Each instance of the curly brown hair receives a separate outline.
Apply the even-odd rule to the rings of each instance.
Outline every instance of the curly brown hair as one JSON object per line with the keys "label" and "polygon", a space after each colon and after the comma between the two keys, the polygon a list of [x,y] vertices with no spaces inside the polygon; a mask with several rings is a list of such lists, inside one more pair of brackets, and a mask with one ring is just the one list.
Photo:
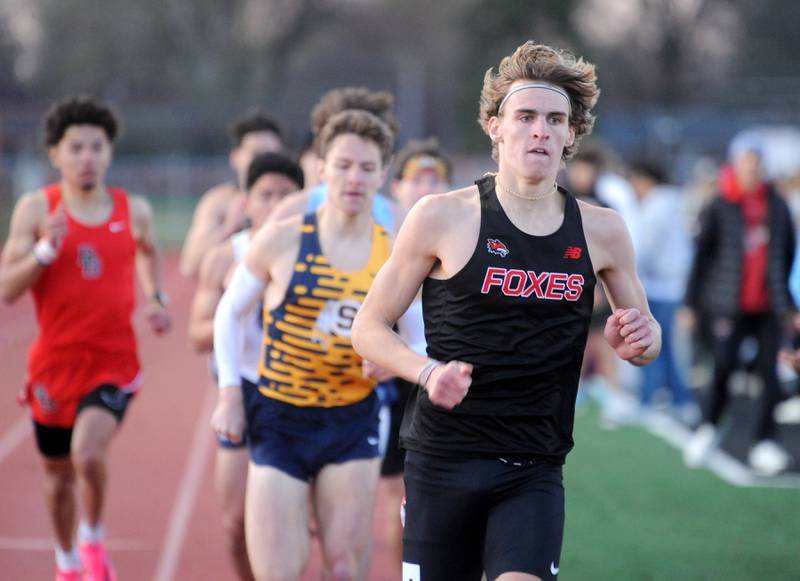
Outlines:
{"label": "curly brown hair", "polygon": [[384,91],[373,91],[364,87],[344,87],[329,91],[323,95],[313,109],[310,116],[311,130],[315,138],[315,150],[321,155],[321,147],[318,139],[328,120],[336,114],[346,110],[364,110],[377,117],[387,125],[393,135],[397,133],[398,125],[393,111],[394,99],[391,93]]}
{"label": "curly brown hair", "polygon": [[318,137],[321,155],[325,157],[334,139],[342,134],[353,134],[365,140],[374,142],[380,150],[382,163],[384,167],[388,164],[392,154],[394,143],[393,133],[388,125],[382,120],[368,111],[352,109],[340,112],[330,117]]}
{"label": "curly brown hair", "polygon": [[[515,50],[513,54],[502,59],[496,74],[491,67],[486,71],[480,99],[480,108],[478,121],[484,131],[488,136],[488,122],[491,117],[498,116],[499,105],[513,83],[518,80],[532,80],[546,82],[563,88],[569,96],[571,104],[569,124],[575,129],[575,138],[573,144],[565,147],[562,158],[568,160],[577,150],[580,140],[591,133],[595,120],[592,110],[598,99],[600,92],[596,82],[595,66],[565,50],[558,49],[529,40]],[[497,160],[497,147],[493,144],[492,157]]]}
{"label": "curly brown hair", "polygon": [[120,122],[116,113],[107,105],[98,101],[91,97],[82,95],[66,97],[54,103],[45,115],[44,124],[44,140],[47,147],[55,146],[60,142],[68,128],[73,125],[91,125],[103,129],[109,141],[113,142],[120,131]]}

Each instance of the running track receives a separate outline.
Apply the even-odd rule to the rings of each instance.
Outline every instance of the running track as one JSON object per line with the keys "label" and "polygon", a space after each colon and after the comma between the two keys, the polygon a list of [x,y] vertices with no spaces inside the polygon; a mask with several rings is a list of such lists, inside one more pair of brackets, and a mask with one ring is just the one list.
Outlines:
{"label": "running track", "polygon": [[[193,287],[177,273],[177,257],[167,256],[164,266],[165,286],[171,298],[175,326],[168,336],[156,339],[143,325],[140,312],[135,318],[145,376],[144,388],[129,410],[121,430],[112,445],[110,460],[110,484],[105,517],[109,549],[121,581],[235,580],[223,545],[221,515],[214,491],[212,475],[214,440],[207,423],[216,397],[207,376],[204,358],[190,352],[186,337],[188,309]],[[12,306],[0,305],[0,503],[0,578],[6,581],[52,579],[54,573],[52,536],[41,493],[41,470],[27,412],[16,405],[15,398],[23,382],[27,349],[36,332],[31,299],[27,296]],[[388,517],[397,513],[382,504],[379,496],[369,580],[398,579],[401,571],[391,561],[379,531]],[[316,549],[303,580],[320,579],[320,559]]]}

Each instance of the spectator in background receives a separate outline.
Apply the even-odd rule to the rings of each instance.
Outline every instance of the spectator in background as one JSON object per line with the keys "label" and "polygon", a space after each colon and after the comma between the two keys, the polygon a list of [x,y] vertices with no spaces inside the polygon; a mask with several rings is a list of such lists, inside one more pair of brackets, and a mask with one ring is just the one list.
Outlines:
{"label": "spectator in background", "polygon": [[637,262],[637,268],[644,286],[652,314],[662,327],[662,350],[658,359],[642,369],[640,399],[643,413],[651,410],[658,390],[666,388],[670,394],[673,408],[679,418],[689,424],[697,421],[697,407],[687,386],[673,349],[675,316],[684,296],[686,280],[691,260],[691,246],[683,221],[678,218],[683,212],[681,194],[677,189],[668,185],[664,170],[654,162],[640,161],[631,165],[629,180],[638,201],[638,235],[634,240]]}
{"label": "spectator in background", "polygon": [[708,404],[704,414],[704,421],[685,448],[684,458],[688,466],[701,466],[719,441],[718,425],[728,402],[728,382],[738,363],[739,349],[745,337],[754,336],[759,346],[755,369],[763,384],[755,444],[748,455],[753,470],[766,475],[774,475],[786,469],[790,461],[788,453],[776,443],[773,410],[779,398],[779,387],[776,369],[777,356],[787,315],[797,310],[788,289],[788,279],[795,252],[795,236],[791,216],[786,202],[762,176],[763,147],[757,134],[745,131],[733,140],[729,149],[730,164],[722,168],[719,180],[719,194],[702,213],[694,261],[687,289],[686,305],[690,313],[702,310],[708,314],[712,336],[715,365]]}

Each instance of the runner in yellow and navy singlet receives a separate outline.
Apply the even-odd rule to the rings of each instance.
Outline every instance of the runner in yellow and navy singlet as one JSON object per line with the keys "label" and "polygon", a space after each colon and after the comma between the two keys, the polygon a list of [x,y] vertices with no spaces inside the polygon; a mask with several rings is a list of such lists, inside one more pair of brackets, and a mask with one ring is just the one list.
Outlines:
{"label": "runner in yellow and navy singlet", "polygon": [[342,272],[333,267],[323,253],[317,235],[316,214],[307,214],[304,221],[299,255],[283,303],[271,311],[265,311],[265,344],[260,372],[260,392],[268,397],[297,406],[335,407],[359,402],[371,394],[376,384],[375,380],[362,377],[362,358],[353,351],[350,335],[353,320],[376,274],[391,252],[389,234],[377,222],[373,226],[372,252],[367,265],[358,272]]}
{"label": "runner in yellow and navy singlet", "polygon": [[[248,554],[255,578],[300,579],[311,551],[308,524],[309,493],[316,513],[324,558],[324,578],[365,579],[369,565],[372,518],[380,466],[379,431],[379,399],[375,391],[376,381],[385,381],[392,376],[355,353],[350,337],[354,319],[372,283],[390,252],[390,235],[374,221],[371,210],[374,197],[385,178],[393,143],[392,131],[384,122],[367,111],[347,110],[331,117],[322,131],[323,177],[329,189],[326,201],[317,211],[267,223],[255,236],[218,305],[214,322],[214,346],[219,369],[220,398],[210,423],[219,436],[238,441],[246,424],[250,455],[246,497],[245,526]],[[264,345],[261,357],[258,392],[244,399],[239,388],[240,358],[235,346],[249,307],[261,299],[264,304]]]}

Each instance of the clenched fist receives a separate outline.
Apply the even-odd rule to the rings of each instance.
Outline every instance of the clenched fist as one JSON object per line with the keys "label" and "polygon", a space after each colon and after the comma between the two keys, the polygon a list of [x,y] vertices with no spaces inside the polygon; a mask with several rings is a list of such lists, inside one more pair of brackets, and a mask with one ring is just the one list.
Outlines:
{"label": "clenched fist", "polygon": [[472,382],[471,374],[473,369],[472,364],[456,361],[452,361],[444,365],[437,366],[431,373],[424,386],[432,403],[446,409],[452,409],[460,403],[466,395]]}

